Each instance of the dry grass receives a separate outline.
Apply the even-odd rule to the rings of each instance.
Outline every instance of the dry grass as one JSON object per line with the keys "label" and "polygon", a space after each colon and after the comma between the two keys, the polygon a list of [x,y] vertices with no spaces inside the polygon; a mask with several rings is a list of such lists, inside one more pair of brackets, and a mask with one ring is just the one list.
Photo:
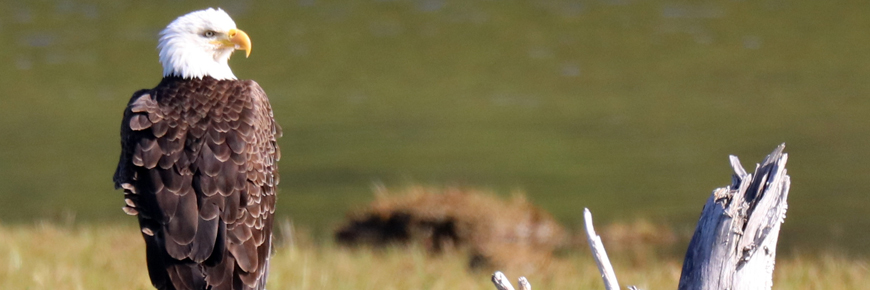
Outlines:
{"label": "dry grass", "polygon": [[0,226],[0,289],[152,289],[145,268],[144,245],[134,227],[109,226],[68,228],[49,224],[38,224],[34,226]]}
{"label": "dry grass", "polygon": [[[140,237],[134,226],[111,225],[66,227],[49,224],[0,226],[0,289],[151,289],[144,266],[144,251]],[[424,248],[414,246],[385,248],[380,250],[344,248],[296,237],[294,241],[279,248],[273,260],[269,288],[274,289],[494,289],[489,282],[490,271],[467,271],[466,256],[459,254],[430,255]],[[776,289],[860,289],[870,284],[867,261],[829,255],[820,257],[805,257],[782,259],[777,263],[774,285]],[[518,269],[503,269],[513,281],[520,275],[528,276],[535,289],[603,289],[593,261],[585,251],[571,251],[542,268],[530,271]],[[680,261],[661,257],[637,261],[619,251],[612,251],[611,256],[622,284],[633,284],[645,289],[675,289],[680,271]]]}

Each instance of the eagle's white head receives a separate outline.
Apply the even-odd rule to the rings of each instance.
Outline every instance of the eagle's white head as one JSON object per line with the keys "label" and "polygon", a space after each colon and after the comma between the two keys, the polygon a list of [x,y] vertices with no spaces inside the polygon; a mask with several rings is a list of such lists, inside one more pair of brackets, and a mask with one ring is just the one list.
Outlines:
{"label": "eagle's white head", "polygon": [[251,43],[247,33],[237,29],[236,25],[229,15],[221,9],[208,8],[204,10],[195,11],[182,16],[173,21],[161,32],[158,46],[160,61],[163,67],[163,76],[179,76],[185,78],[201,78],[209,76],[219,80],[236,79],[228,64],[228,60],[235,49],[245,50],[248,57],[251,50]]}

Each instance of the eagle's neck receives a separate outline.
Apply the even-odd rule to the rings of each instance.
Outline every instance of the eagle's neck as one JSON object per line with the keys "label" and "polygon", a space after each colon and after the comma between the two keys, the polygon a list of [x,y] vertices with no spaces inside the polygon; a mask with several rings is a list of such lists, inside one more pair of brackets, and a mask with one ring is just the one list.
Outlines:
{"label": "eagle's neck", "polygon": [[173,76],[188,79],[202,79],[205,77],[211,77],[218,80],[233,80],[237,79],[226,61],[221,62],[213,60],[203,59],[189,58],[180,58],[181,60],[170,60],[163,63],[163,77],[169,77]]}
{"label": "eagle's neck", "polygon": [[237,79],[228,65],[228,60],[233,51],[232,49],[216,49],[190,41],[185,41],[182,36],[171,34],[165,34],[160,40],[158,45],[160,61],[163,67],[163,77],[175,76],[187,79],[191,79],[196,78],[201,79],[208,76],[218,80],[232,80]]}
{"label": "eagle's neck", "polygon": [[[238,80],[219,80],[210,76],[205,76],[201,78],[185,78],[180,76],[171,75],[167,76],[164,76],[154,89],[168,88],[172,87],[177,88],[181,88],[180,90],[198,91],[198,88],[203,87],[213,87],[219,83],[228,82],[233,82]],[[202,94],[198,94],[204,96],[209,96],[209,94]],[[211,92],[214,90],[204,90]]]}
{"label": "eagle's neck", "polygon": [[232,95],[227,93],[227,88],[233,87],[240,81],[236,80],[220,80],[207,76],[200,78],[184,78],[176,76],[166,76],[151,90],[155,93],[155,98],[163,107],[172,108],[182,113],[183,118],[194,118],[186,120],[195,123],[199,120],[207,115],[209,110],[214,106],[224,106],[228,104],[226,99]]}

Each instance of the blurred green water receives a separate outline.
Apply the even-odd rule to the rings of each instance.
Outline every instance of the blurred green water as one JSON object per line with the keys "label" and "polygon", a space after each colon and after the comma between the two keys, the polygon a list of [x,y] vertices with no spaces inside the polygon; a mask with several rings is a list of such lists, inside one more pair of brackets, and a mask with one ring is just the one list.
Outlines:
{"label": "blurred green water", "polygon": [[121,211],[121,193],[112,190],[111,177],[117,160],[119,120],[131,92],[157,84],[161,71],[155,47],[157,33],[178,15],[210,6],[222,6],[253,39],[254,49],[250,58],[236,57],[230,62],[237,76],[257,80],[269,94],[277,117],[283,128],[279,214],[325,234],[348,209],[371,200],[372,183],[400,186],[413,183],[490,187],[505,193],[517,188],[572,227],[580,222],[582,207],[590,207],[600,223],[641,217],[672,224],[679,230],[690,231],[711,189],[730,183],[727,154],[738,154],[748,167],[782,142],[787,142],[793,181],[788,218],[780,242],[781,252],[835,249],[867,255],[870,242],[868,183],[868,98],[870,5],[856,1],[565,1],[551,0],[529,1],[334,1],[304,0],[296,1],[181,1],[5,1],[0,4],[0,63],[0,222],[25,222],[73,215],[81,222],[134,222]]}

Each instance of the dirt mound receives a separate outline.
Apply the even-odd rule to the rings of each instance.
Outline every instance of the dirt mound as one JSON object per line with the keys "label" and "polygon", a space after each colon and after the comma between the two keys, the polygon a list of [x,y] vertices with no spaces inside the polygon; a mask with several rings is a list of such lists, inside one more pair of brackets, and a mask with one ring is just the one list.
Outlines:
{"label": "dirt mound", "polygon": [[555,221],[551,215],[528,202],[522,194],[516,193],[508,200],[500,198],[492,192],[472,189],[451,188],[434,188],[414,186],[393,193],[382,187],[376,190],[376,200],[363,209],[348,214],[347,221],[335,233],[335,238],[340,244],[382,246],[397,244],[419,243],[432,253],[447,251],[467,251],[470,256],[470,265],[474,267],[485,266],[508,266],[519,263],[529,266],[538,266],[549,261],[553,250],[565,244],[567,234],[564,229]]}

